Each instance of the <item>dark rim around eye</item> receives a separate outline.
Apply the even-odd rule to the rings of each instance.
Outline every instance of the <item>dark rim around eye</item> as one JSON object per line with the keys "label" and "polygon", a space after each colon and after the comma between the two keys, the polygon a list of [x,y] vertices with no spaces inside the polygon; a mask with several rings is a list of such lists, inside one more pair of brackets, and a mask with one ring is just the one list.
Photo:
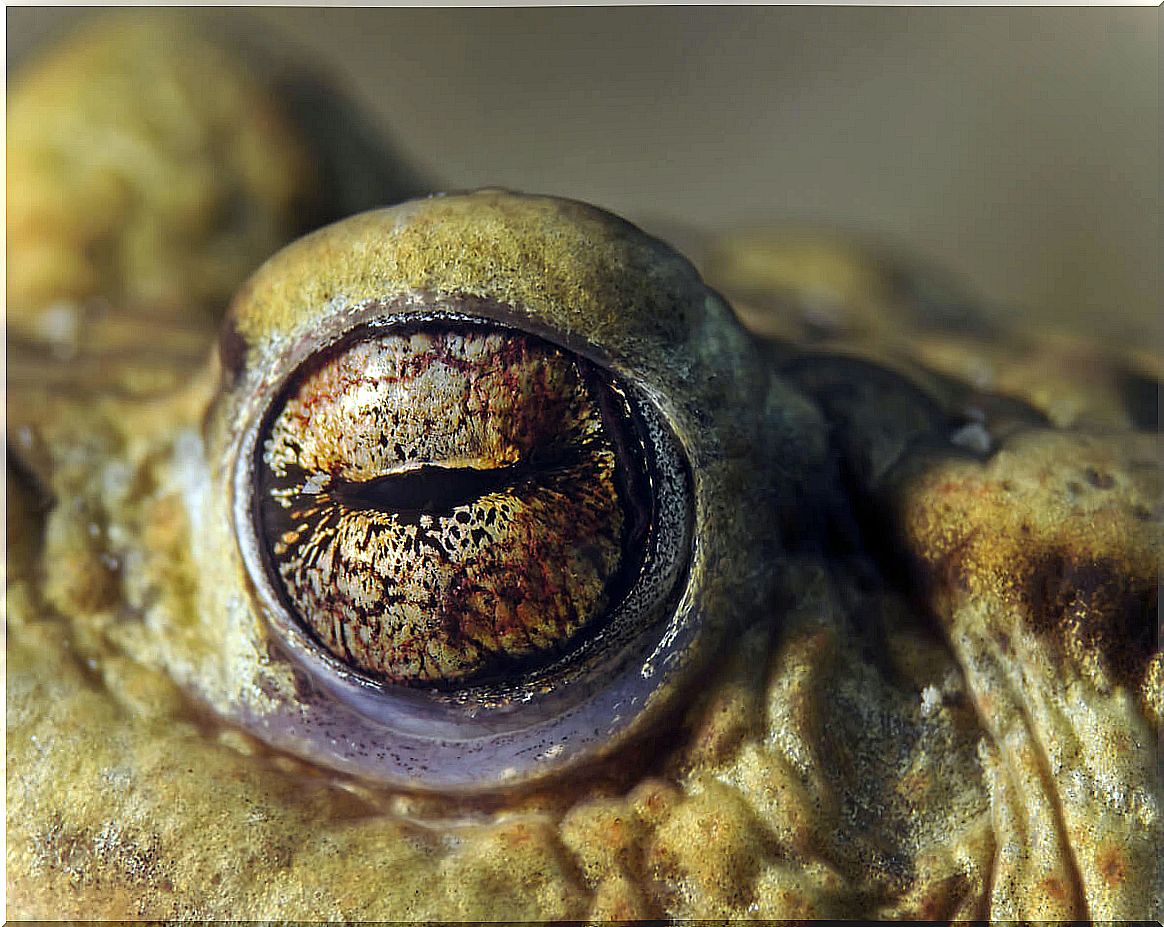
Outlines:
{"label": "dark rim around eye", "polygon": [[[661,591],[653,588],[635,589],[662,567],[671,576],[675,566],[661,560],[659,550],[677,550],[676,520],[659,510],[660,455],[670,452],[656,422],[654,431],[647,426],[640,404],[633,401],[623,387],[589,361],[565,351],[564,358],[575,365],[590,395],[596,400],[618,460],[614,480],[628,516],[623,532],[621,564],[608,585],[612,597],[603,612],[569,639],[543,653],[510,658],[478,678],[416,682],[384,680],[332,654],[308,627],[278,573],[271,543],[259,543],[268,581],[274,588],[285,610],[297,619],[297,628],[333,663],[367,687],[384,687],[394,693],[402,686],[454,693],[477,704],[491,704],[516,697],[522,683],[531,683],[541,689],[556,681],[565,681],[581,669],[580,664],[604,646],[590,639],[617,636],[625,640],[636,630],[644,611],[642,599],[657,600]],[[355,345],[381,336],[422,334],[435,329],[441,334],[515,334],[536,345],[562,351],[542,338],[482,320],[470,322],[406,318],[389,325],[361,326],[307,360],[287,377],[283,389],[274,397],[259,429],[259,436],[268,435],[284,404],[308,375]],[[264,502],[264,492],[254,492],[252,517],[260,537],[268,527],[274,506]],[[263,462],[264,441],[255,441],[254,468],[265,475],[255,487],[265,491],[275,484]],[[478,482],[501,471],[469,471]],[[338,488],[338,495],[357,495],[359,491],[347,486]],[[390,484],[379,493],[388,497],[395,488]],[[669,503],[670,487],[661,490]]]}
{"label": "dark rim around eye", "polygon": [[[320,687],[359,716],[337,724],[337,732],[354,748],[356,735],[374,741],[366,749],[391,761],[384,780],[419,779],[415,784],[427,787],[487,787],[561,767],[609,747],[666,688],[665,684],[684,665],[686,653],[698,631],[697,605],[684,590],[692,556],[694,509],[691,477],[682,448],[659,410],[639,388],[609,369],[595,351],[566,344],[515,319],[505,308],[473,301],[470,315],[454,305],[422,308],[373,305],[345,317],[343,329],[290,353],[282,366],[287,375],[265,384],[238,447],[233,485],[235,529],[258,603],[282,650]],[[652,510],[642,543],[641,563],[610,613],[554,659],[508,678],[485,679],[457,687],[411,687],[383,682],[350,666],[323,647],[299,621],[274,580],[258,524],[255,484],[262,435],[289,387],[320,353],[416,326],[482,326],[543,340],[568,355],[578,356],[607,379],[607,387],[629,417],[624,429],[639,443]]]}

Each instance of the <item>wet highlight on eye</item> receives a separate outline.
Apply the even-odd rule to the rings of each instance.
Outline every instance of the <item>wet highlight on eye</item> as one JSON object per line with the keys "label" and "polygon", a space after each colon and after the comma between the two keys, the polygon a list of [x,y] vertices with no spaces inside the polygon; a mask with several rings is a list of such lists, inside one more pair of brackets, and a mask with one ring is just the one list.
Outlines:
{"label": "wet highlight on eye", "polygon": [[362,333],[323,353],[295,373],[272,408],[256,449],[256,512],[268,570],[295,617],[316,641],[351,668],[383,683],[448,687],[485,680],[553,659],[598,630],[638,575],[651,514],[651,494],[642,444],[627,399],[609,376],[587,361],[524,332],[488,324],[451,324],[446,321]]}

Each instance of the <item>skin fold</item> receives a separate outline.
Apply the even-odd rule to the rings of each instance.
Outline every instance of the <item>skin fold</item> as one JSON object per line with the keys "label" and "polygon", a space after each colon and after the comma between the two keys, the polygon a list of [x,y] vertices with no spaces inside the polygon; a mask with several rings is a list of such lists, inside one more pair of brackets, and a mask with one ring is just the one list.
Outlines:
{"label": "skin fold", "polygon": [[[1032,332],[982,307],[953,281],[859,242],[814,231],[781,228],[712,243],[695,263],[612,215],[579,203],[492,190],[412,201],[329,225],[266,257],[300,233],[293,204],[313,186],[311,139],[243,74],[230,79],[239,110],[192,119],[240,121],[272,134],[254,146],[231,217],[253,209],[257,220],[216,225],[211,207],[185,214],[149,197],[162,171],[71,166],[53,118],[12,131],[25,95],[52,94],[69,118],[93,75],[121,68],[117,47],[142,38],[115,28],[80,37],[15,89],[10,115],[7,640],[7,916],[15,918],[388,920],[697,918],[1128,919],[1161,916],[1159,736],[1164,700],[1157,585],[1164,507],[1153,402],[1161,362],[1151,351],[1068,332]],[[340,760],[312,721],[331,699],[290,656],[263,609],[238,536],[239,454],[264,400],[296,362],[358,322],[434,309],[481,312],[583,355],[649,399],[687,457],[692,497],[691,562],[670,609],[692,623],[674,625],[681,646],[638,713],[559,767],[488,788],[432,787],[420,773],[387,773],[355,754]],[[58,207],[55,190],[97,197],[140,186],[145,225],[117,218],[101,229]],[[107,137],[125,139],[153,120],[149,98],[112,108]],[[182,31],[162,33],[181,61],[216,54]],[[11,204],[20,169],[41,172],[38,193]],[[240,229],[262,231],[240,257]],[[569,691],[603,689],[579,673]],[[197,176],[223,176],[217,161]]]}

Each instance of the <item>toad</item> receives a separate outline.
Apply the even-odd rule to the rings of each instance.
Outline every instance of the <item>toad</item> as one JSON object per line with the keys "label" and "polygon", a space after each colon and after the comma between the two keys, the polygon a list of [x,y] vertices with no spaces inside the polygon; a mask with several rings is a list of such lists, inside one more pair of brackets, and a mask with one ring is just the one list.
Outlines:
{"label": "toad", "polygon": [[[1124,919],[1160,916],[1158,741],[1164,694],[1156,615],[1162,515],[1155,408],[1158,361],[1143,349],[1015,328],[933,274],[840,238],[787,231],[719,241],[699,265],[615,216],[581,203],[493,190],[418,199],[356,215],[295,240],[299,198],[314,189],[311,146],[219,52],[188,35],[113,26],[82,37],[28,75],[9,108],[8,916],[29,918],[382,920],[703,918]],[[109,112],[82,103],[100,86]],[[235,290],[221,325],[213,309]],[[124,80],[151,92],[116,94]]]}

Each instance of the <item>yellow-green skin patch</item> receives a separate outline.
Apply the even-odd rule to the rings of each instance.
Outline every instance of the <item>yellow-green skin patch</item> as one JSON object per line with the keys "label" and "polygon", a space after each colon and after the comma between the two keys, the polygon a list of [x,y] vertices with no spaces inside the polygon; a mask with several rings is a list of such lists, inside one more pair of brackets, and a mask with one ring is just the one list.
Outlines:
{"label": "yellow-green skin patch", "polygon": [[[210,376],[162,408],[107,402],[40,425],[43,443],[65,450],[83,420],[92,435],[75,464],[57,452],[56,493],[77,503],[51,512],[42,549],[31,532],[17,532],[9,590],[9,905],[13,914],[69,916],[324,917],[380,919],[769,916],[1038,917],[1096,912],[1115,917],[1149,910],[1158,816],[1148,749],[1116,745],[1121,732],[1159,724],[1159,655],[1139,671],[1141,696],[1096,696],[1095,658],[1076,674],[1072,647],[1104,646],[1102,635],[1055,646],[1055,674],[1070,673],[1072,696],[1094,705],[1114,748],[1096,779],[1098,799],[1074,794],[1067,821],[1054,812],[1057,781],[1039,770],[1042,750],[1072,743],[1064,700],[1044,701],[1014,741],[985,734],[980,714],[998,703],[988,661],[966,679],[958,666],[991,640],[977,635],[974,612],[960,586],[935,586],[936,613],[953,629],[953,653],[895,593],[859,592],[809,552],[780,565],[786,605],[760,614],[705,681],[647,775],[641,752],[629,746],[614,765],[492,804],[391,794],[319,773],[195,712],[173,681],[263,663],[255,627],[239,614],[240,567],[207,554],[232,544],[222,521],[191,522],[181,480],[190,440],[216,387]],[[990,481],[1013,480],[1040,531],[1094,539],[1129,578],[1159,535],[1136,527],[1151,514],[1142,453],[1112,454],[1078,436],[1037,432],[996,459]],[[1036,461],[1072,455],[1059,442],[1086,451],[1104,489],[1091,488],[1110,526],[1101,537],[1059,514],[1058,485]],[[905,469],[901,478],[913,546],[940,555],[967,523]],[[238,634],[228,655],[207,650],[206,621],[216,615]],[[262,703],[264,687],[280,679],[268,669],[232,695]],[[1133,815],[1089,812],[1118,794],[1133,796]],[[18,494],[11,506],[24,525],[37,523],[31,500]],[[561,216],[579,208],[534,201],[535,213]],[[1022,638],[1037,660],[1046,635]],[[1136,539],[1138,554],[1103,539]],[[991,557],[982,582],[1007,563]],[[466,202],[510,202],[492,193]],[[970,506],[983,490],[965,482]],[[738,337],[709,326],[705,337]],[[323,234],[336,247],[342,226]],[[1082,770],[1072,751],[1060,760]],[[1023,808],[1037,784],[1039,803]],[[881,656],[869,658],[870,633]]]}

